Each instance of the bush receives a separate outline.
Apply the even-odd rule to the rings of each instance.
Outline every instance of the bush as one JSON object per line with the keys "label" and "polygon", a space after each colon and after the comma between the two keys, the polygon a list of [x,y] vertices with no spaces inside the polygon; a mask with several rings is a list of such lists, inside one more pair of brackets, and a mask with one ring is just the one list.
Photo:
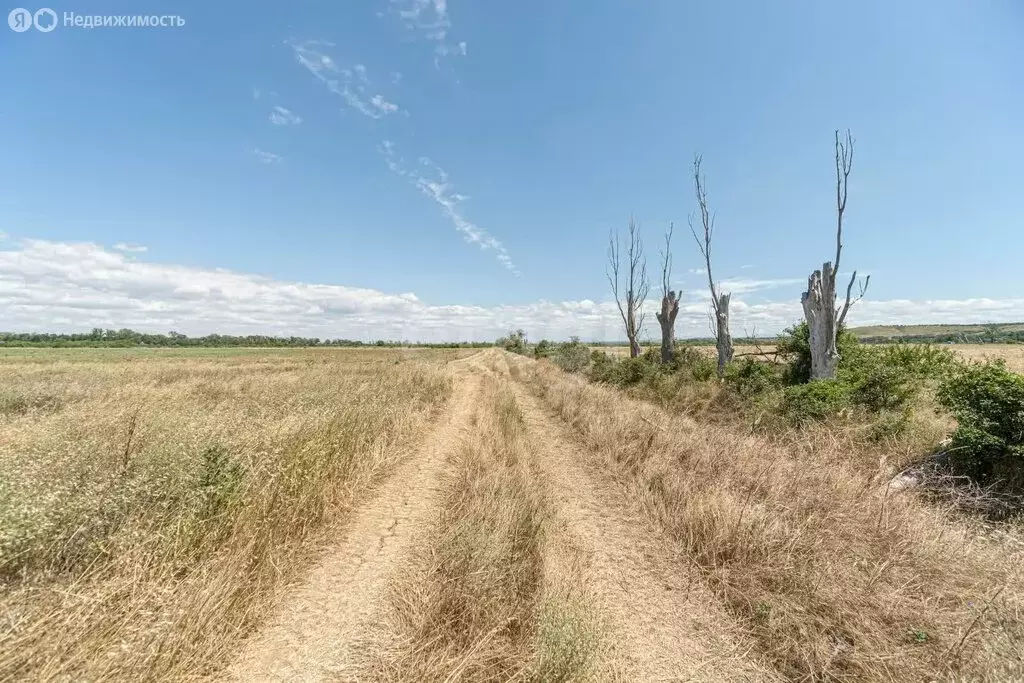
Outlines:
{"label": "bush", "polygon": [[941,384],[938,393],[939,402],[952,412],[958,423],[949,450],[950,462],[960,470],[984,484],[998,478],[1000,474],[1017,470],[1024,465],[1024,376],[1008,371],[1001,360],[990,363],[968,366]]}
{"label": "bush", "polygon": [[717,363],[710,355],[691,345],[676,344],[674,352],[674,359],[670,369],[679,372],[684,372],[697,381],[705,381],[717,376]]}
{"label": "bush", "polygon": [[827,379],[814,381],[806,384],[787,387],[783,393],[782,410],[786,417],[793,423],[799,426],[815,421],[820,421],[835,415],[850,405],[850,387],[839,380]]}
{"label": "bush", "polygon": [[591,355],[592,366],[589,373],[589,377],[592,381],[609,384],[621,387],[632,386],[653,378],[662,366],[651,354],[646,354],[633,358],[626,358],[620,359],[613,357],[602,351],[594,351]]}
{"label": "bush", "polygon": [[545,358],[550,356],[554,352],[555,348],[551,342],[545,339],[543,339],[538,342],[534,348],[534,354],[535,358]]}
{"label": "bush", "polygon": [[737,393],[744,397],[750,398],[766,393],[780,387],[782,383],[782,376],[779,366],[773,363],[756,360],[752,358],[744,358],[742,361],[728,365],[726,369],[725,380]]}
{"label": "bush", "polygon": [[[809,327],[805,321],[787,329],[779,335],[776,348],[778,353],[789,360],[785,376],[786,384],[793,385],[805,384],[810,381],[811,369],[811,359],[809,339]],[[859,343],[855,336],[844,328],[840,328],[837,340],[837,348],[841,358],[845,358],[854,353]]]}
{"label": "bush", "polygon": [[853,402],[876,412],[887,410],[901,410],[909,406],[925,384],[930,380],[940,380],[948,376],[960,364],[952,351],[933,346],[901,344],[875,347],[857,344],[849,347],[841,360],[837,373],[838,378],[851,386]]}
{"label": "bush", "polygon": [[520,354],[526,354],[527,338],[524,330],[520,329],[511,331],[507,335],[496,340],[495,345],[503,348],[507,351]]}
{"label": "bush", "polygon": [[576,373],[585,371],[591,363],[591,353],[589,348],[580,342],[579,337],[570,337],[570,342],[559,344],[551,355],[551,359],[558,367],[567,372]]}

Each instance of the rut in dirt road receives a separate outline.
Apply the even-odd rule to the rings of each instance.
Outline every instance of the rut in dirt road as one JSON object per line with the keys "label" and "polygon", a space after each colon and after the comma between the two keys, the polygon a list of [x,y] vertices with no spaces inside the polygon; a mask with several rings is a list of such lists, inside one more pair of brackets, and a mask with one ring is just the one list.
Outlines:
{"label": "rut in dirt road", "polygon": [[729,681],[778,680],[778,675],[754,660],[731,618],[719,606],[717,599],[686,565],[685,558],[668,556],[672,545],[660,538],[600,465],[565,435],[565,427],[549,416],[538,400],[516,382],[511,382],[520,405],[558,516],[565,522],[557,532],[569,535],[567,541],[580,548],[585,560],[585,579],[609,622],[608,638],[614,667],[625,680],[663,681],[686,680]]}
{"label": "rut in dirt road", "polygon": [[446,458],[469,428],[479,385],[479,377],[459,371],[451,406],[422,445],[384,482],[345,528],[344,537],[312,571],[304,584],[282,602],[277,615],[261,631],[253,635],[222,679],[242,681],[289,681],[354,680],[358,677],[360,648],[384,637],[375,626],[380,623],[386,589],[400,558],[425,523],[435,514],[437,478]]}

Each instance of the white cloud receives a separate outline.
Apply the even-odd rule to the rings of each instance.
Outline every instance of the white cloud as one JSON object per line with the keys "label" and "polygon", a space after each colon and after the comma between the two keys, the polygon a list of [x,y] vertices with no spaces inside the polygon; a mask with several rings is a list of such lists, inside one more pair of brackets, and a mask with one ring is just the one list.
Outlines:
{"label": "white cloud", "polygon": [[439,65],[439,58],[449,56],[466,56],[467,46],[465,41],[454,43],[449,41],[449,31],[452,25],[448,12],[446,0],[391,0],[392,12],[397,14],[406,28],[415,32],[434,45],[435,59],[435,66]]}
{"label": "white cloud", "polygon": [[722,291],[737,294],[747,293],[764,290],[795,285],[806,284],[806,278],[749,279],[739,278],[729,278],[716,282],[716,286],[720,287]]}
{"label": "white cloud", "polygon": [[149,249],[145,246],[125,243],[118,243],[113,246],[116,250],[128,253],[144,253]]}
{"label": "white cloud", "polygon": [[274,153],[265,151],[257,148],[253,148],[252,152],[262,164],[272,164],[279,163],[282,159],[282,157]]}
{"label": "white cloud", "polygon": [[707,273],[707,270],[704,268],[699,268],[695,269],[688,269],[691,274],[699,275],[703,275]]}
{"label": "white cloud", "polygon": [[[487,306],[441,305],[427,304],[411,293],[388,293],[373,289],[287,281],[221,269],[207,269],[147,262],[92,243],[69,243],[27,239],[0,251],[0,318],[6,331],[64,331],[129,327],[138,330],[160,332],[293,335],[371,339],[383,338],[434,341],[493,339],[510,328],[523,327],[532,338],[564,339],[575,333],[588,340],[621,340],[620,322],[614,302],[585,300]],[[964,323],[1024,321],[1024,298],[980,299],[911,301],[907,300],[863,301],[850,311],[852,324]],[[760,335],[772,334],[800,319],[799,301],[747,304],[741,298],[734,300],[732,326],[736,337],[755,329]],[[687,300],[681,306],[676,328],[679,337],[707,336],[707,303]],[[658,335],[655,323],[646,330],[647,339]],[[651,321],[656,302],[650,301]]]}
{"label": "white cloud", "polygon": [[439,205],[444,213],[467,242],[478,245],[482,250],[494,250],[500,263],[516,275],[520,275],[503,244],[487,232],[466,218],[462,212],[461,205],[468,197],[455,191],[449,181],[448,174],[427,157],[420,157],[418,166],[408,169],[400,159],[396,157],[394,143],[384,139],[379,148],[390,170],[406,178],[423,194]]}
{"label": "white cloud", "polygon": [[297,125],[302,122],[302,118],[295,114],[287,108],[280,106],[274,106],[269,116],[271,122],[276,125]]}
{"label": "white cloud", "polygon": [[749,264],[747,265],[741,265],[740,268],[743,269],[749,269],[754,267],[754,266]]}
{"label": "white cloud", "polygon": [[398,110],[398,106],[385,100],[380,94],[373,96],[370,100],[370,104],[377,109],[385,114],[394,112]]}
{"label": "white cloud", "polygon": [[332,46],[333,44],[320,41],[311,41],[300,44],[290,44],[298,62],[310,72],[334,94],[340,96],[349,107],[372,119],[378,119],[401,110],[397,105],[388,101],[380,94],[368,94],[372,87],[365,65],[357,64],[350,68],[340,68],[332,57],[321,51],[320,46]]}

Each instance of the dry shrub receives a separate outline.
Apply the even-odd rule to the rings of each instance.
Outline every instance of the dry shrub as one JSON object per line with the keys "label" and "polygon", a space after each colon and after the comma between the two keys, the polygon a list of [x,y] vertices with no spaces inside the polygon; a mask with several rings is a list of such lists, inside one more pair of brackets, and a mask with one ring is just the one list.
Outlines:
{"label": "dry shrub", "polygon": [[208,673],[223,665],[233,643],[261,621],[278,590],[302,571],[325,527],[344,520],[347,510],[401,457],[402,449],[451,392],[451,380],[423,364],[394,365],[393,354],[341,351],[143,353],[77,350],[73,353],[4,355],[0,360],[3,383],[28,395],[56,395],[60,410],[32,410],[0,420],[0,600],[6,617],[0,628],[0,679],[171,679]]}
{"label": "dry shrub", "polygon": [[393,590],[394,617],[402,640],[399,647],[380,658],[375,671],[380,679],[410,681],[447,680],[473,681],[578,680],[587,673],[596,641],[584,608],[569,596],[546,589],[544,567],[545,530],[550,518],[543,490],[532,477],[522,415],[512,394],[489,379],[481,405],[483,413],[464,447],[452,455],[442,492],[441,510],[431,540],[412,559],[412,566],[401,574]]}
{"label": "dry shrub", "polygon": [[785,450],[760,437],[742,436],[724,427],[698,424],[549,368],[519,360],[535,391],[577,431],[581,440],[611,463],[641,501],[651,518],[681,545],[731,613],[753,634],[764,660],[787,678],[837,680],[931,680],[954,677],[975,680],[1018,680],[1024,676],[1024,625],[1021,551],[1014,541],[992,539],[966,523],[947,519],[909,494],[888,494],[879,484],[883,473],[848,464],[844,455],[820,446],[813,455]]}

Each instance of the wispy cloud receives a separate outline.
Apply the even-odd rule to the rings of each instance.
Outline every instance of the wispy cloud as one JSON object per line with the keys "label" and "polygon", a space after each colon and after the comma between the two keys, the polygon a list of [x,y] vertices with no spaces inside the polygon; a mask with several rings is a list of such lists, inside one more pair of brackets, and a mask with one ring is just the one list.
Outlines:
{"label": "wispy cloud", "polygon": [[[510,328],[523,327],[532,338],[564,339],[574,334],[588,340],[622,340],[621,320],[613,302],[588,300],[540,301],[515,305],[476,306],[424,303],[413,293],[395,293],[339,285],[288,281],[218,268],[199,268],[151,262],[91,243],[72,243],[25,239],[0,249],[0,316],[6,329],[14,331],[64,331],[127,327],[144,331],[162,332],[295,335],[363,339],[390,338],[428,341],[491,340]],[[854,325],[881,324],[1014,322],[1024,320],[1024,298],[977,298],[957,300],[864,300],[851,309],[850,320]],[[760,334],[773,334],[801,319],[800,303],[793,296],[784,301],[750,304],[739,297],[733,300],[732,321],[734,331],[755,330]],[[694,301],[681,304],[676,331],[682,337],[707,335],[707,302]],[[656,335],[655,324],[645,334]],[[658,302],[649,302],[652,312]]]}
{"label": "wispy cloud", "polygon": [[282,159],[282,157],[274,153],[265,151],[255,147],[252,152],[262,164],[272,164],[279,163]]}
{"label": "wispy cloud", "polygon": [[147,246],[125,243],[118,243],[114,245],[114,249],[122,252],[131,253],[143,253],[148,250]]}
{"label": "wispy cloud", "polygon": [[391,141],[385,140],[380,144],[379,148],[390,170],[401,176],[405,177],[423,194],[434,201],[462,235],[467,242],[478,245],[482,250],[494,250],[498,261],[517,276],[521,274],[512,261],[504,244],[464,216],[461,205],[469,198],[455,191],[446,172],[427,157],[421,157],[418,164],[410,168],[397,156],[395,146]]}
{"label": "wispy cloud", "polygon": [[321,41],[311,41],[301,44],[290,43],[297,61],[311,73],[334,94],[340,96],[349,107],[370,118],[379,119],[385,116],[400,111],[398,105],[388,101],[380,93],[370,94],[373,88],[364,65],[356,64],[351,67],[340,67],[332,57],[322,50],[323,47],[333,47],[332,43]]}
{"label": "wispy cloud", "polygon": [[373,96],[370,100],[370,104],[379,111],[388,114],[399,110],[398,106],[393,103],[387,101],[379,94]]}
{"label": "wispy cloud", "polygon": [[407,29],[412,30],[434,44],[435,65],[439,65],[439,58],[449,56],[465,56],[467,52],[467,45],[465,41],[454,42],[449,40],[449,31],[452,27],[446,0],[391,0],[391,9],[400,19]]}
{"label": "wispy cloud", "polygon": [[302,122],[302,118],[295,114],[290,110],[281,106],[274,106],[270,113],[269,117],[271,122],[276,125],[297,125]]}
{"label": "wispy cloud", "polygon": [[806,279],[796,278],[757,279],[735,278],[727,278],[715,283],[724,291],[739,294],[797,285],[806,284]]}
{"label": "wispy cloud", "polygon": [[689,273],[696,275],[703,275],[707,273],[707,270],[704,268],[698,268],[694,269],[689,269]]}
{"label": "wispy cloud", "polygon": [[746,264],[748,265],[741,265],[740,268],[743,269],[749,269],[755,267],[751,264]]}

